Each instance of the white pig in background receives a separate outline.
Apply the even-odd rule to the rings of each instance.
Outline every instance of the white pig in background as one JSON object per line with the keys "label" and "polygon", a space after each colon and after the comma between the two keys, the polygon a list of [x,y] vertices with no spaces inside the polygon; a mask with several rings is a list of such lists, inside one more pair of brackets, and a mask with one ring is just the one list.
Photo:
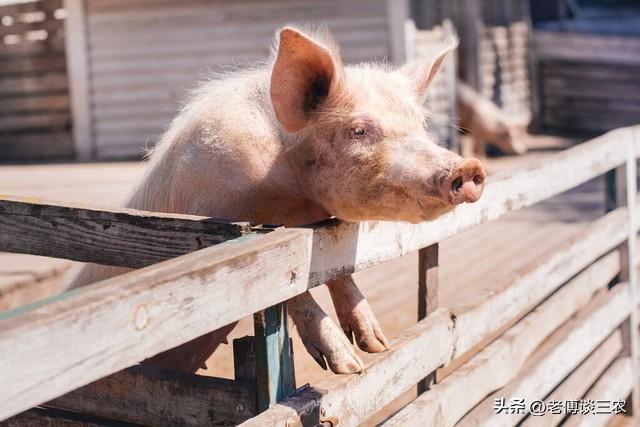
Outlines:
{"label": "white pig in background", "polygon": [[[128,207],[145,210],[199,215],[229,220],[297,226],[335,217],[348,221],[378,220],[418,222],[432,220],[464,202],[475,202],[482,193],[486,173],[478,159],[464,159],[436,144],[425,130],[423,106],[427,90],[448,52],[456,47],[455,39],[433,53],[432,58],[394,69],[376,64],[343,65],[337,46],[327,31],[305,31],[289,27],[279,30],[277,45],[269,63],[247,71],[232,73],[204,84],[174,120],[151,155],[146,174],[128,202]],[[358,346],[368,352],[382,352],[389,346],[368,304],[350,276],[327,283],[342,329],[327,316],[308,292],[291,299],[287,306],[307,350],[320,365],[337,373],[361,372],[363,365],[349,341],[353,335]],[[230,325],[145,361],[158,366],[186,371],[197,371],[235,325]],[[82,286],[126,271],[125,269],[87,264],[71,279],[70,288]]]}

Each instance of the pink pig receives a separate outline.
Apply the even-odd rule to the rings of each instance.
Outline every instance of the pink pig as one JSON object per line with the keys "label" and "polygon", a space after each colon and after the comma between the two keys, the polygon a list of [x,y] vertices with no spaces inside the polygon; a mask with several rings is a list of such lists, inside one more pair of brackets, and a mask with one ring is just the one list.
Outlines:
{"label": "pink pig", "polygon": [[[476,202],[482,193],[486,173],[478,159],[464,159],[436,144],[425,129],[424,102],[428,88],[448,52],[456,48],[456,40],[446,44],[429,59],[395,69],[375,64],[343,65],[336,44],[326,31],[303,31],[288,27],[280,30],[278,46],[267,65],[211,81],[202,86],[175,119],[151,155],[146,174],[127,204],[130,208],[207,216],[229,220],[297,226],[335,217],[348,221],[378,220],[418,222],[432,220],[464,202]],[[360,372],[364,367],[349,340],[354,336],[358,347],[369,352],[382,352],[389,346],[371,309],[350,276],[327,283],[342,328],[326,315],[308,292],[288,301],[289,311],[310,354],[322,366],[338,373]],[[196,371],[235,326],[231,325],[149,359],[148,363],[179,370]],[[72,280],[69,287],[79,287],[126,271],[120,268],[85,264]]]}

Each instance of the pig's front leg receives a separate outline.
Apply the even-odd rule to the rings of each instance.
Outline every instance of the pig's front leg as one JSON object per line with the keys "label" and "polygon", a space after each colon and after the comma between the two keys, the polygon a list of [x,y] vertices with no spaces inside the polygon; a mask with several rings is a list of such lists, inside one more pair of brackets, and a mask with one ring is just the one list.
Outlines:
{"label": "pig's front leg", "polygon": [[297,328],[304,345],[309,353],[322,368],[327,369],[327,364],[334,373],[344,374],[360,372],[364,369],[364,365],[355,352],[354,348],[336,324],[322,309],[308,291],[288,301],[289,312]]}
{"label": "pig's front leg", "polygon": [[327,283],[335,309],[339,319],[340,324],[347,337],[352,340],[355,335],[355,340],[360,349],[372,353],[382,352],[389,348],[388,342],[381,329],[367,301],[358,288],[351,276],[347,276],[342,278],[331,281]]}

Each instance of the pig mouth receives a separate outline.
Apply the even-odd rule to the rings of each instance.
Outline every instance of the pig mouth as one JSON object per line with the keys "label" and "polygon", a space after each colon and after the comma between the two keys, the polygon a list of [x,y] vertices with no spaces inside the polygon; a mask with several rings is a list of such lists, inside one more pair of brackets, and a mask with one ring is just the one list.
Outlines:
{"label": "pig mouth", "polygon": [[421,200],[417,200],[417,203],[420,208],[422,215],[422,221],[430,221],[435,219],[453,210],[457,206],[456,204],[452,204],[447,201],[437,198],[430,197],[427,199]]}

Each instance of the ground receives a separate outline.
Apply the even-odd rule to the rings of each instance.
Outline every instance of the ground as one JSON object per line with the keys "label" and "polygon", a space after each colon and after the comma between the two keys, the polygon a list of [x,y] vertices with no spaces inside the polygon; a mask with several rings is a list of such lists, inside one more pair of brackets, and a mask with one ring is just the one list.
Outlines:
{"label": "ground", "polygon": [[[596,179],[580,187],[528,209],[512,213],[497,221],[480,226],[441,242],[440,249],[440,305],[455,309],[477,302],[510,277],[572,236],[603,212],[604,188],[602,179]],[[0,194],[19,196],[34,196],[44,199],[87,204],[106,207],[119,205],[143,170],[143,164],[136,162],[118,163],[66,164],[22,166],[0,166]],[[355,279],[370,303],[388,337],[396,336],[417,320],[417,254],[410,255],[356,274]],[[0,296],[7,294],[13,289],[23,289],[27,284],[34,288],[55,290],[56,277],[71,263],[66,261],[12,254],[0,254]],[[509,168],[522,168],[574,143],[569,140],[542,136],[531,139],[532,152],[524,156],[490,159],[486,165],[490,174]],[[297,384],[313,383],[323,376],[331,374],[319,368],[303,349],[298,336],[293,331]],[[205,375],[233,377],[231,345],[220,349],[208,362],[209,369],[199,372]],[[313,291],[324,308],[334,315],[326,289],[319,287]],[[230,338],[252,334],[251,319],[243,319]],[[409,400],[414,395],[411,391],[391,405],[396,407]],[[372,424],[393,411],[391,407],[381,415],[371,420]],[[20,293],[27,296],[15,302],[27,302],[30,294]],[[361,354],[366,363],[367,354]]]}

